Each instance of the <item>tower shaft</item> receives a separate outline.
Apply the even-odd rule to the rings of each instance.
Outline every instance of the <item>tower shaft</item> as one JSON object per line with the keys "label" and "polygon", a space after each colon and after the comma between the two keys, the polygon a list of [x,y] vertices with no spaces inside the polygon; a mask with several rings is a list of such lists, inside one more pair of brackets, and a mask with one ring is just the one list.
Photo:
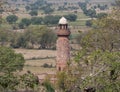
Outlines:
{"label": "tower shaft", "polygon": [[62,70],[66,69],[67,63],[70,59],[70,50],[69,41],[68,37],[63,37],[65,36],[61,37],[58,37],[57,44],[57,69],[58,71],[62,71]]}
{"label": "tower shaft", "polygon": [[57,31],[57,35],[58,37],[56,47],[57,51],[56,62],[57,60],[56,66],[58,71],[62,71],[66,69],[67,65],[67,61],[68,63],[70,59],[70,51],[69,38],[68,38],[70,34],[70,32],[68,28],[67,20],[63,17],[59,20],[59,30]]}

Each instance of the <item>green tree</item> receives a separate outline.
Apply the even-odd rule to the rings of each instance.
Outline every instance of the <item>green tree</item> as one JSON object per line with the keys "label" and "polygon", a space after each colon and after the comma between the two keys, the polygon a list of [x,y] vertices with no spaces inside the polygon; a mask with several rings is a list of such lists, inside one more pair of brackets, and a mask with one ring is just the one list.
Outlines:
{"label": "green tree", "polygon": [[39,17],[34,17],[32,18],[31,19],[31,23],[34,25],[38,25],[42,24],[43,20],[43,18]]}
{"label": "green tree", "polygon": [[23,89],[26,91],[28,91],[28,89],[31,89],[32,91],[36,91],[38,87],[39,83],[39,81],[37,77],[33,74],[29,72],[22,75],[16,75],[17,70],[18,71],[21,71],[23,68],[25,60],[24,59],[22,55],[21,54],[17,54],[10,48],[4,47],[0,47],[0,70],[1,68],[0,75],[0,91],[3,92],[18,92],[18,90]]}
{"label": "green tree", "polygon": [[38,14],[39,13],[35,10],[32,10],[29,14],[32,16],[37,16]]}
{"label": "green tree", "polygon": [[25,60],[24,59],[22,55],[21,54],[17,54],[10,48],[4,47],[0,47],[0,57],[1,55],[0,60],[0,71],[1,69],[0,74],[0,90],[4,92],[13,91],[17,90],[17,87],[19,83],[19,81],[17,77],[17,76],[14,75],[13,72],[15,73],[17,71],[21,71],[23,68]]}
{"label": "green tree", "polygon": [[40,48],[44,49],[48,48],[46,49],[55,49],[55,44],[57,36],[56,37],[55,33],[50,30],[48,31],[41,36],[40,45],[41,45]]}
{"label": "green tree", "polygon": [[27,18],[23,18],[19,24],[19,27],[23,28],[29,26],[31,24],[31,20]]}
{"label": "green tree", "polygon": [[33,92],[35,92],[39,90],[37,89],[39,84],[39,80],[38,77],[33,74],[29,71],[28,72],[24,74],[21,76],[20,77],[21,85],[23,86],[23,90],[24,89],[27,91],[29,91],[29,89],[32,89]]}
{"label": "green tree", "polygon": [[7,22],[12,24],[16,22],[18,19],[19,18],[15,15],[10,15],[6,17]]}
{"label": "green tree", "polygon": [[0,88],[1,92],[3,92],[16,91],[17,89],[18,84],[19,86],[19,82],[18,78],[13,74],[11,73],[7,74],[7,73],[3,75],[0,75]]}
{"label": "green tree", "polygon": [[12,48],[18,48],[23,47],[21,48],[26,48],[27,44],[27,42],[25,38],[24,33],[14,32],[13,31],[12,38],[10,41],[11,42],[10,45]]}
{"label": "green tree", "polygon": [[1,72],[6,73],[8,73],[13,72],[18,70],[21,71],[24,65],[25,60],[24,59],[22,55],[20,54],[16,54],[12,49],[5,47],[0,47],[0,57],[1,55],[0,60],[0,68]]}
{"label": "green tree", "polygon": [[2,27],[1,25],[0,32],[0,45],[3,46],[7,44],[10,40],[12,37],[12,33],[11,29],[13,28],[9,27]]}
{"label": "green tree", "polygon": [[69,14],[64,16],[70,21],[76,21],[77,17],[77,15],[73,14]]}
{"label": "green tree", "polygon": [[49,16],[45,16],[43,20],[44,24],[50,25],[51,24],[57,24],[61,16],[57,16],[47,15]]}
{"label": "green tree", "polygon": [[43,85],[46,89],[46,92],[55,92],[55,90],[52,84],[49,79],[49,77],[48,77],[44,80]]}
{"label": "green tree", "polygon": [[55,10],[53,9],[49,6],[48,5],[43,7],[42,8],[45,14],[49,14],[53,12]]}
{"label": "green tree", "polygon": [[25,6],[25,8],[28,12],[30,10],[30,6]]}
{"label": "green tree", "polygon": [[107,14],[105,13],[99,13],[98,15],[97,13],[97,18],[102,18],[107,16]]}
{"label": "green tree", "polygon": [[92,20],[87,20],[86,22],[86,26],[87,26],[91,27],[92,25]]}

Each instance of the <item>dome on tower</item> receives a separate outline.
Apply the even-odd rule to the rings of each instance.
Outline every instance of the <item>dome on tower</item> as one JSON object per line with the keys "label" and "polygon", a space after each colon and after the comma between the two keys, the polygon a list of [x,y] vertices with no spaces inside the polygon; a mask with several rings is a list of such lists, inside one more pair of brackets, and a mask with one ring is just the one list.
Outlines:
{"label": "dome on tower", "polygon": [[59,20],[59,24],[68,24],[67,19],[64,17],[63,17]]}

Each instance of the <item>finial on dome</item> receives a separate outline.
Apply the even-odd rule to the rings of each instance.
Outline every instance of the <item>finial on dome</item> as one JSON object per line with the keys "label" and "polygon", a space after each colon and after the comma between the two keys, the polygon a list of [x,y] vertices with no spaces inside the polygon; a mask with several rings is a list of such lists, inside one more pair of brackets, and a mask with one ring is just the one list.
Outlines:
{"label": "finial on dome", "polygon": [[59,24],[68,24],[67,19],[64,17],[63,17],[59,20]]}

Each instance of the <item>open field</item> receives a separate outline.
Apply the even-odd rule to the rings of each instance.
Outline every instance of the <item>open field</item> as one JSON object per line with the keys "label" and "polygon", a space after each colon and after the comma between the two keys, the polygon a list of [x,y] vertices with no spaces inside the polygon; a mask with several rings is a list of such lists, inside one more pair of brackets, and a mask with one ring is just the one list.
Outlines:
{"label": "open field", "polygon": [[[20,49],[15,49],[15,50],[16,53],[20,53],[24,56],[25,60],[25,65],[22,72],[32,71],[30,72],[37,74],[43,73],[47,73],[50,72],[55,71],[55,66],[56,64],[55,59],[56,51],[52,50],[34,50]],[[51,68],[47,68],[41,67],[45,64],[51,65],[54,67]]]}
{"label": "open field", "polygon": [[17,53],[19,53],[23,54],[23,55],[25,59],[30,59],[28,60],[38,58],[42,58],[55,57],[56,53],[56,51],[54,50],[36,50],[26,49],[28,50],[24,49],[15,49],[16,54]]}

